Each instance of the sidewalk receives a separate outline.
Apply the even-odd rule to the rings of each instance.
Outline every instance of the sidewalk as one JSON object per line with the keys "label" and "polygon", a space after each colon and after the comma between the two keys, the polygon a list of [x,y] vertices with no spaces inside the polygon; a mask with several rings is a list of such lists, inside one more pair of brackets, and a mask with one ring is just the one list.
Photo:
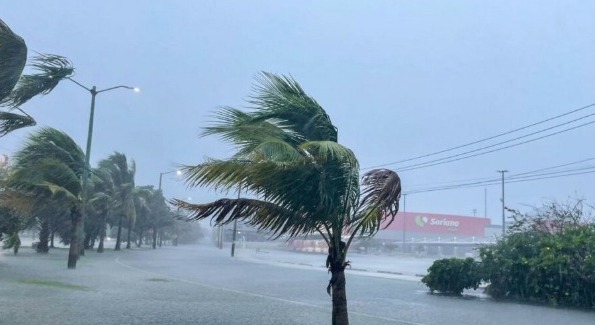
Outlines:
{"label": "sidewalk", "polygon": [[[417,281],[427,273],[427,270],[434,260],[430,258],[399,255],[390,256],[388,255],[368,255],[355,253],[348,255],[351,267],[347,269],[347,273],[388,278],[394,278]],[[256,249],[254,248],[241,248],[236,250],[236,257],[240,259],[260,263],[264,263],[290,267],[317,269],[326,271],[325,263],[327,255],[314,253],[306,253],[296,252],[279,248]]]}

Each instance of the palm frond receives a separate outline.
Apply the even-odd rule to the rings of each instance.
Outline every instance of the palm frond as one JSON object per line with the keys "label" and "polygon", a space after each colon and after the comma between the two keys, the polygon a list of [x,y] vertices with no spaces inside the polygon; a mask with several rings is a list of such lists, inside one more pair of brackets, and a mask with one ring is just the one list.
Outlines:
{"label": "palm frond", "polygon": [[362,235],[372,235],[382,228],[380,226],[388,227],[393,220],[399,208],[399,203],[401,195],[401,183],[400,178],[396,172],[386,169],[375,169],[365,173],[362,179],[362,184],[363,188],[362,193],[363,197],[360,202],[358,214],[351,222],[350,226],[353,231],[358,231]]}
{"label": "palm frond", "polygon": [[255,119],[252,114],[246,113],[234,108],[228,107],[224,107],[214,114],[216,121],[204,129],[202,136],[213,135],[218,135],[225,141],[230,142],[238,148],[237,157],[244,157],[250,154],[260,145],[264,142],[273,141],[286,142],[291,145],[295,145],[301,141],[296,133],[289,129],[283,127],[278,121],[272,120],[265,120]]}
{"label": "palm frond", "polygon": [[17,214],[21,216],[30,216],[38,207],[40,199],[39,197],[33,194],[9,189],[4,189],[0,194],[0,207],[4,207],[13,211]]}
{"label": "palm frond", "polygon": [[36,121],[32,117],[26,114],[24,115],[8,112],[4,112],[0,111],[0,137],[4,136],[9,133],[18,129],[31,126],[36,126]]}
{"label": "palm frond", "polygon": [[64,57],[58,55],[48,54],[41,54],[33,58],[32,68],[39,72],[32,74],[26,74],[21,76],[11,94],[2,100],[0,104],[4,106],[9,106],[15,108],[20,106],[35,96],[48,94],[57,86],[59,82],[73,75],[74,69],[70,61]]}
{"label": "palm frond", "polygon": [[308,96],[297,82],[292,77],[263,72],[256,78],[258,83],[254,88],[254,94],[249,101],[257,111],[254,115],[255,118],[261,120],[268,120],[273,119],[279,121],[280,125],[290,129],[301,136],[305,139],[312,141],[322,140],[337,141],[337,129],[332,123],[329,116],[325,111],[312,97]]}
{"label": "palm frond", "polygon": [[206,204],[192,204],[182,200],[174,199],[169,202],[175,206],[190,212],[186,220],[202,220],[210,218],[213,223],[217,225],[227,224],[235,220],[242,221],[259,229],[268,232],[273,236],[279,237],[284,234],[292,236],[296,236],[309,234],[321,224],[318,221],[308,217],[308,214],[299,214],[293,209],[287,209],[277,204],[260,200],[245,198],[237,199],[222,199]]}
{"label": "palm frond", "polygon": [[30,135],[27,139],[23,147],[15,156],[15,164],[23,168],[37,164],[37,162],[43,159],[53,159],[62,162],[78,174],[82,175],[84,164],[84,154],[82,150],[70,136],[63,132],[53,128],[45,127]]}
{"label": "palm frond", "polygon": [[62,197],[71,202],[77,201],[81,191],[81,185],[79,176],[67,166],[59,161],[51,159],[44,159],[39,161],[36,165],[25,168],[17,168],[8,178],[4,183],[6,187],[11,189],[42,196],[52,196],[62,198]]}
{"label": "palm frond", "polygon": [[345,164],[358,169],[358,162],[353,151],[338,143],[333,141],[308,141],[301,144],[299,147],[306,152],[307,152],[309,157],[310,157],[319,164],[326,164],[330,162],[332,164]]}
{"label": "palm frond", "polygon": [[26,64],[27,56],[27,47],[23,39],[12,31],[1,19],[0,21],[0,102],[10,95],[12,91],[15,87],[21,75]]}

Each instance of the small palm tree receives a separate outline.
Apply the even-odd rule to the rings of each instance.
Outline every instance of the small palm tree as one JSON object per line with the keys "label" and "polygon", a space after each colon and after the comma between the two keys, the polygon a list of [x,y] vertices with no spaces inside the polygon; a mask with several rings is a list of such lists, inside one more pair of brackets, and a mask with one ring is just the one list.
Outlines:
{"label": "small palm tree", "polygon": [[52,128],[43,128],[30,136],[21,150],[16,153],[14,169],[3,183],[4,190],[0,195],[0,205],[14,210],[23,215],[31,215],[38,211],[48,204],[56,204],[70,212],[72,231],[68,261],[68,268],[75,268],[79,253],[79,238],[77,230],[81,220],[81,198],[82,190],[80,181],[83,171],[85,158],[81,148],[66,134]]}
{"label": "small palm tree", "polygon": [[172,200],[173,205],[191,211],[190,220],[210,218],[218,225],[240,220],[278,236],[294,237],[318,233],[323,237],[328,246],[327,266],[332,275],[326,291],[332,295],[332,324],[348,324],[348,319],[344,269],[349,265],[346,256],[353,239],[358,236],[372,236],[382,227],[391,223],[398,210],[401,188],[400,180],[396,172],[384,169],[372,170],[364,174],[360,182],[358,161],[351,150],[339,144],[337,128],[332,124],[330,118],[318,103],[304,92],[297,82],[288,77],[264,73],[259,79],[259,84],[249,102],[254,108],[250,113],[227,107],[217,113],[215,124],[205,129],[204,135],[219,135],[237,148],[236,154],[227,160],[211,159],[197,165],[183,167],[182,172],[188,186],[207,186],[226,191],[241,188],[254,194],[262,199],[242,198],[224,198],[207,204],[193,204],[179,200]]}
{"label": "small palm tree", "polygon": [[[136,168],[134,161],[129,165],[126,156],[120,152],[115,152],[106,159],[99,162],[99,167],[108,171],[113,182],[115,203],[114,210],[115,214],[119,217],[116,243],[115,250],[121,250],[121,231],[124,218],[128,219],[128,229],[132,227],[136,214],[134,202],[134,194],[135,184],[134,180]],[[128,238],[130,241],[130,232]]]}
{"label": "small palm tree", "polygon": [[8,111],[0,111],[0,137],[18,129],[36,124],[35,120],[19,107],[32,98],[40,94],[47,94],[57,86],[59,82],[73,75],[74,71],[71,63],[64,57],[55,55],[41,54],[35,57],[31,66],[38,73],[22,75],[27,59],[27,47],[24,40],[10,29],[4,22],[0,20],[0,106],[7,107],[11,110],[17,110],[21,113],[16,113]]}

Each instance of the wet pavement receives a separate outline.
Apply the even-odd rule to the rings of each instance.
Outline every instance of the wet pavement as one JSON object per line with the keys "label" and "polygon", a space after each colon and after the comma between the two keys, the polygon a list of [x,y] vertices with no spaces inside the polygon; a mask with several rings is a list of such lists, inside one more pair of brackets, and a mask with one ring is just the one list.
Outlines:
{"label": "wet pavement", "polygon": [[[323,268],[324,256],[274,250],[238,249],[236,258],[229,258],[229,247],[220,250],[210,246],[180,246],[157,249],[136,249],[117,252],[109,250],[102,254],[90,252],[80,260],[76,270],[66,270],[66,249],[52,250],[48,255],[39,255],[24,247],[18,257],[4,252],[0,254],[0,325],[45,324],[321,324],[330,324],[330,299],[324,291],[330,277]],[[380,256],[360,257],[353,254],[354,267],[365,269],[348,271],[347,292],[351,324],[421,324],[425,325],[520,324],[594,324],[595,313],[591,312],[509,303],[496,302],[480,295],[469,295],[461,298],[430,295],[415,275],[425,262],[410,262],[413,266],[402,267],[389,262],[373,264]],[[383,273],[389,265],[389,271],[404,273],[409,270],[414,275]]]}

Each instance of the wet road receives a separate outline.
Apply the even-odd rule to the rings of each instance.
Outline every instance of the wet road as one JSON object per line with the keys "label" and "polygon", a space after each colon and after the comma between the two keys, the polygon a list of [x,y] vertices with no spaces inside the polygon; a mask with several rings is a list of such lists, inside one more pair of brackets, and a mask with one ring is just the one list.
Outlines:
{"label": "wet road", "polygon": [[[107,253],[102,255],[91,253],[80,262],[77,271],[66,271],[66,252],[57,252],[41,257],[34,254],[19,256],[0,256],[0,324],[281,324],[330,324],[330,300],[325,291],[329,276],[324,270],[287,267],[245,261],[228,257],[229,252],[203,246],[181,246],[150,250],[139,250]],[[428,294],[420,282],[349,274],[347,278],[347,291],[351,324],[424,324],[428,325],[481,324],[594,324],[595,313],[512,303],[500,303],[481,297],[452,298]],[[26,279],[48,279],[81,287],[70,288],[32,284]]]}

